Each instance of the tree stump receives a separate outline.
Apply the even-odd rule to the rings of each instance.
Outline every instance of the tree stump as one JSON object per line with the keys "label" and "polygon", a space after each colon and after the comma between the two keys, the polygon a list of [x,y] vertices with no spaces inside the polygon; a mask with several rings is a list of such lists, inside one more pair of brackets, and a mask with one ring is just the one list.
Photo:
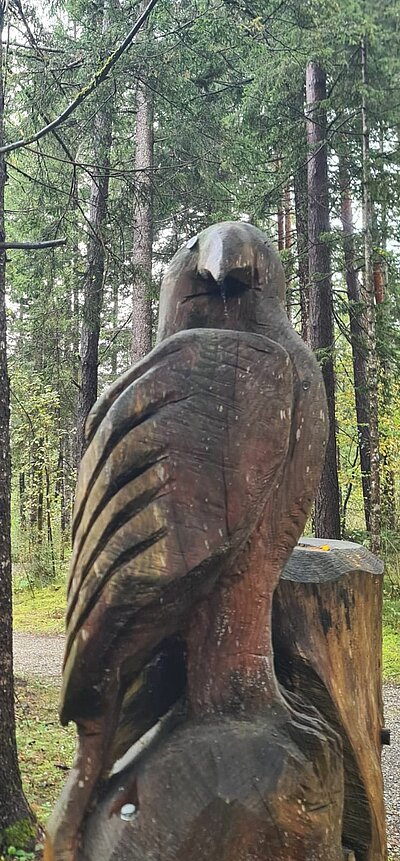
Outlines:
{"label": "tree stump", "polygon": [[345,781],[343,825],[343,844],[354,852],[357,861],[382,861],[386,856],[385,819],[381,755],[383,720],[381,654],[381,631],[383,564],[362,546],[344,541],[325,541],[326,550],[318,549],[325,542],[317,539],[302,539],[286,566],[274,597],[273,622],[273,636],[276,671],[282,685],[307,699],[342,737]]}

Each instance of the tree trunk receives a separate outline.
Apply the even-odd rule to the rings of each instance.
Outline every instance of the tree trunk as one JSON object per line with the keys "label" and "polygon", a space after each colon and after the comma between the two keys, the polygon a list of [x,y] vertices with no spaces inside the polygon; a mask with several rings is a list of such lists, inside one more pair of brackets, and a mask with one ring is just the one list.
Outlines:
{"label": "tree trunk", "polygon": [[307,185],[307,168],[305,164],[299,170],[295,172],[294,181],[294,193],[295,209],[297,253],[298,263],[297,272],[299,288],[300,302],[301,328],[301,334],[304,341],[308,344],[310,343],[309,324],[309,277],[308,254],[308,208]]}
{"label": "tree trunk", "polygon": [[[89,216],[91,231],[88,241],[86,278],[84,283],[83,318],[80,343],[81,377],[78,406],[77,429],[77,448],[78,464],[84,453],[85,448],[84,427],[87,415],[97,398],[98,374],[98,352],[105,266],[105,249],[103,233],[108,197],[110,166],[110,154],[112,138],[112,111],[110,99],[100,107],[94,119],[93,142],[93,160],[95,164],[92,177]],[[103,12],[103,31],[107,23],[106,16]]]}
{"label": "tree trunk", "polygon": [[[32,818],[28,805],[23,793],[18,764],[15,733],[14,690],[12,659],[12,609],[10,511],[11,476],[9,422],[9,385],[6,346],[5,270],[6,258],[5,251],[0,251],[0,832],[19,820]],[[2,70],[3,66],[2,49],[2,37],[4,18],[4,3],[0,7],[0,145],[4,145],[4,99]],[[4,157],[0,155],[0,241],[5,242],[4,209],[4,189],[6,178]]]}
{"label": "tree trunk", "polygon": [[284,212],[283,207],[281,202],[278,210],[277,217],[278,239],[278,250],[280,251],[284,250],[285,244],[285,240],[284,217]]}
{"label": "tree trunk", "polygon": [[341,158],[339,166],[339,178],[341,194],[341,217],[343,236],[343,245],[347,291],[349,306],[349,316],[357,422],[365,518],[367,531],[370,527],[370,492],[371,470],[370,447],[370,432],[369,423],[370,419],[367,351],[364,308],[360,293],[357,270],[355,260],[354,237],[354,229],[349,175],[345,159]]}
{"label": "tree trunk", "polygon": [[[290,251],[293,241],[291,210],[291,201],[290,186],[285,186],[283,197],[284,207],[285,239],[285,250]],[[286,294],[286,307],[289,320],[293,325],[293,260],[292,255],[287,254],[285,261],[285,271],[287,287]]]}
{"label": "tree trunk", "polygon": [[135,136],[135,166],[137,181],[134,216],[133,243],[132,332],[132,362],[135,363],[151,350],[152,342],[151,283],[152,269],[152,250],[153,232],[152,209],[153,127],[153,115],[152,94],[147,84],[140,80],[137,87],[136,108],[137,106]]}
{"label": "tree trunk", "polygon": [[25,478],[25,474],[23,470],[19,474],[19,505],[20,521],[21,529],[24,530],[26,529],[26,495]]}
{"label": "tree trunk", "polygon": [[370,169],[369,132],[366,99],[367,73],[367,41],[364,35],[361,45],[362,106],[361,104],[362,122],[363,202],[362,208],[364,239],[364,287],[367,317],[368,363],[368,377],[370,408],[370,449],[371,471],[370,502],[370,522],[371,546],[372,552],[379,552],[380,546],[380,522],[381,518],[380,503],[380,465],[379,442],[378,409],[378,365],[376,347],[376,321],[373,264],[372,227],[372,210],[370,194]]}
{"label": "tree trunk", "polygon": [[113,331],[112,337],[114,342],[112,346],[111,357],[111,369],[113,377],[117,375],[118,369],[118,349],[117,345],[118,325],[119,299],[118,284],[114,282],[113,289],[113,311],[112,315]]}
{"label": "tree trunk", "polygon": [[53,532],[51,510],[51,490],[49,470],[46,465],[45,469],[46,487],[46,514],[47,536],[47,542],[50,548],[52,571],[52,576],[55,580],[56,574],[55,558],[54,547]]}
{"label": "tree trunk", "polygon": [[315,532],[318,537],[340,538],[339,490],[337,468],[335,386],[333,356],[334,335],[333,324],[333,305],[331,275],[331,263],[329,246],[323,236],[330,231],[326,130],[326,109],[320,106],[320,102],[326,99],[326,73],[315,61],[307,65],[306,75],[308,162],[308,186],[309,208],[308,222],[310,289],[310,327],[311,345],[320,360],[327,396],[330,427],[325,463],[317,495],[315,507]]}

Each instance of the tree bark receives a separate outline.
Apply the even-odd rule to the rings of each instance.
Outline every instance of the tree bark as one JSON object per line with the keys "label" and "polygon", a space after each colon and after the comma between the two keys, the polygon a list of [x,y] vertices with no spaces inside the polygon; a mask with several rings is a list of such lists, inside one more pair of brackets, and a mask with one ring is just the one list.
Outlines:
{"label": "tree bark", "polygon": [[114,341],[111,353],[111,371],[113,376],[116,376],[118,371],[118,346],[116,340],[118,333],[118,324],[119,302],[118,284],[114,283],[113,288],[113,309],[112,316],[113,332],[112,337]]}
{"label": "tree bark", "polygon": [[367,326],[368,358],[368,377],[370,408],[370,450],[371,472],[370,503],[370,522],[371,548],[376,554],[380,549],[381,507],[380,502],[380,464],[378,410],[378,365],[376,347],[376,327],[375,298],[373,266],[372,221],[372,210],[370,192],[370,163],[369,132],[366,97],[367,75],[367,40],[365,36],[361,39],[361,59],[362,97],[361,111],[362,123],[363,202],[362,209],[364,240],[364,289],[366,306]]}
{"label": "tree bark", "polygon": [[283,573],[274,596],[273,637],[277,675],[284,687],[300,695],[314,706],[342,738],[345,781],[343,820],[343,843],[355,852],[355,857],[364,861],[384,861],[386,856],[385,820],[381,758],[382,740],[386,740],[383,723],[381,647],[383,564],[363,547],[349,542],[330,542],[326,550],[318,550],[318,540],[304,538],[294,551]]}
{"label": "tree bark", "polygon": [[326,73],[315,61],[307,64],[306,75],[308,162],[308,186],[309,208],[308,222],[310,289],[310,329],[311,345],[320,360],[327,396],[330,427],[325,463],[317,495],[315,507],[315,532],[318,537],[340,538],[339,490],[337,468],[335,388],[333,357],[334,336],[333,321],[333,305],[331,275],[331,262],[329,246],[324,236],[330,230],[326,131],[326,109],[319,104],[326,99]]}
{"label": "tree bark", "polygon": [[354,228],[349,175],[345,159],[341,157],[339,165],[339,177],[341,196],[341,219],[343,235],[343,247],[349,311],[350,337],[351,341],[358,436],[366,529],[370,529],[370,485],[371,481],[370,436],[370,418],[368,372],[368,364],[365,313],[359,286],[355,257],[354,238]]}
{"label": "tree bark", "polygon": [[279,207],[277,215],[278,240],[278,250],[280,251],[284,250],[285,244],[285,240],[284,217],[284,212],[281,200]]}
{"label": "tree bark", "polygon": [[[290,251],[293,243],[292,223],[291,202],[291,197],[290,186],[286,186],[283,194],[284,214],[285,236],[285,242],[284,246],[286,251]],[[293,325],[293,260],[292,256],[288,254],[285,261],[285,271],[287,287],[286,294],[286,307],[289,320]]]}
{"label": "tree bark", "polygon": [[308,208],[307,185],[307,168],[305,164],[295,173],[294,180],[294,195],[295,209],[296,231],[297,255],[298,261],[297,274],[299,287],[300,303],[301,327],[301,336],[308,345],[310,342],[309,325],[309,277],[308,254]]}
{"label": "tree bark", "polygon": [[[27,802],[23,793],[16,748],[12,654],[12,609],[11,564],[10,510],[11,476],[9,423],[9,384],[6,347],[5,269],[6,261],[5,250],[0,250],[0,831],[20,820],[32,818]],[[4,96],[2,72],[3,65],[2,48],[2,34],[4,19],[4,3],[0,5],[0,147],[4,142]],[[5,239],[4,212],[4,190],[6,179],[4,156],[0,156],[0,239],[3,243]]]}
{"label": "tree bark", "polygon": [[[93,145],[93,158],[95,165],[92,177],[89,216],[91,231],[88,241],[87,262],[87,271],[84,286],[83,317],[80,343],[81,377],[78,405],[77,430],[77,446],[78,464],[85,451],[84,426],[87,415],[97,398],[98,376],[98,353],[105,267],[105,249],[103,233],[108,197],[110,166],[110,154],[112,138],[112,113],[111,104],[108,99],[98,111],[94,120]],[[106,25],[106,18],[103,12],[103,30]]]}
{"label": "tree bark", "polygon": [[26,529],[26,497],[25,476],[25,472],[20,470],[19,477],[19,504],[20,521],[21,529],[24,530]]}
{"label": "tree bark", "polygon": [[137,181],[134,215],[133,244],[132,329],[132,362],[135,363],[151,350],[152,342],[151,283],[152,267],[153,215],[152,171],[153,167],[153,116],[152,93],[145,82],[139,80],[137,88],[136,106],[137,108],[135,134],[135,166]]}

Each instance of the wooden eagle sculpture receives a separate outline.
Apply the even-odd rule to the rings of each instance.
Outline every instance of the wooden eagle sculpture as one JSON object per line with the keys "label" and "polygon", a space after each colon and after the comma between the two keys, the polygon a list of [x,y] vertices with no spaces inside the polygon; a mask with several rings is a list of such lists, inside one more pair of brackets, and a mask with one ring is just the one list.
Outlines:
{"label": "wooden eagle sculpture", "polygon": [[[317,488],[327,435],[327,417],[323,382],[316,360],[289,323],[284,307],[285,279],[279,256],[264,233],[246,222],[225,222],[203,230],[176,253],[162,282],[157,344],[150,354],[120,377],[95,404],[86,423],[87,449],[80,467],[73,522],[73,553],[68,591],[67,628],[60,722],[74,721],[79,731],[76,761],[50,821],[45,857],[54,861],[71,861],[79,857],[84,820],[100,798],[115,762],[181,698],[191,719],[213,715],[246,715],[268,709],[272,701],[283,707],[273,668],[270,624],[272,595],[283,566],[301,534]],[[125,857],[141,859],[158,857],[137,852]]]}

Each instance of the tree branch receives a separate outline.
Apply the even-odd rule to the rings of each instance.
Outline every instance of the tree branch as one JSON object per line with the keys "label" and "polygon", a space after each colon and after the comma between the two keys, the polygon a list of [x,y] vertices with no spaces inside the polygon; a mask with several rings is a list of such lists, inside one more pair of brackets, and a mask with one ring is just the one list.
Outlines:
{"label": "tree branch", "polygon": [[66,238],[60,238],[60,239],[41,241],[11,242],[13,241],[0,243],[0,251],[7,250],[29,250],[53,248],[66,245]]}
{"label": "tree branch", "polygon": [[31,136],[0,147],[0,155],[26,146],[39,140],[47,134],[65,122],[65,121],[75,110],[106,78],[108,74],[131,43],[138,32],[149,16],[157,0],[151,0],[123,41],[97,71],[89,83],[84,86],[78,93],[75,98],[60,115],[47,125]]}

